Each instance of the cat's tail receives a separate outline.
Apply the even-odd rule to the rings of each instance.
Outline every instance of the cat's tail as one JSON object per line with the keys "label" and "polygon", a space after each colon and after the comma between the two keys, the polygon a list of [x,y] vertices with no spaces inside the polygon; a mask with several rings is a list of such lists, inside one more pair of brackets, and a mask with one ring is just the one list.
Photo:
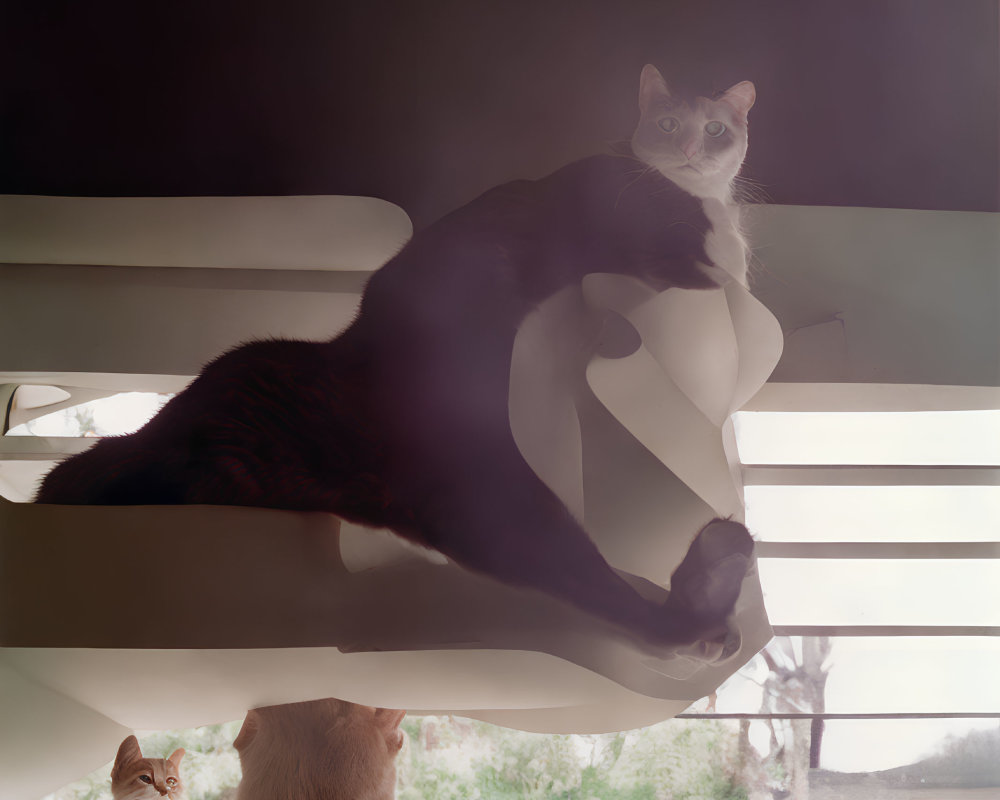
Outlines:
{"label": "cat's tail", "polygon": [[104,438],[87,451],[68,457],[57,465],[43,480],[33,502],[68,505],[124,505],[175,504],[181,502],[179,490],[169,478],[170,473],[169,462],[162,453],[154,454],[131,446],[127,436]]}

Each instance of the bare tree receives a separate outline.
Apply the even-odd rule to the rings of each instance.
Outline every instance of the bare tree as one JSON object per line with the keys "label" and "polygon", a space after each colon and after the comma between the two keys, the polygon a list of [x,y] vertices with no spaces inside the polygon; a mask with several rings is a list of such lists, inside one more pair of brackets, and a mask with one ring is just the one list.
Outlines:
{"label": "bare tree", "polygon": [[[777,637],[760,653],[770,671],[762,686],[763,692],[761,711],[765,713],[825,713],[825,690],[830,667],[831,639],[825,637]],[[819,767],[824,727],[823,719],[806,720],[768,720],[770,735],[769,753],[766,760],[779,763],[784,769],[792,797],[801,800],[808,798],[808,769]]]}

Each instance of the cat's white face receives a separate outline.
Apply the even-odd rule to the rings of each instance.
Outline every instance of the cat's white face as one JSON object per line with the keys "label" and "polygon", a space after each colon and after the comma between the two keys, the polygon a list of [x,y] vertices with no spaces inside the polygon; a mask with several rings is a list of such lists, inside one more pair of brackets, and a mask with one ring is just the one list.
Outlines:
{"label": "cat's white face", "polygon": [[640,119],[632,138],[632,149],[637,157],[657,170],[687,192],[701,198],[714,198],[725,201],[730,200],[732,183],[742,165],[747,149],[747,115],[756,98],[753,84],[747,81],[736,84],[715,100],[699,97],[689,104],[673,97],[665,81],[655,67],[647,64],[642,70],[639,95]]}
{"label": "cat's white face", "polygon": [[145,758],[142,754],[135,736],[129,736],[121,743],[112,771],[112,793],[114,800],[181,800],[185,797],[180,773],[180,763],[186,751],[178,749],[167,758]]}

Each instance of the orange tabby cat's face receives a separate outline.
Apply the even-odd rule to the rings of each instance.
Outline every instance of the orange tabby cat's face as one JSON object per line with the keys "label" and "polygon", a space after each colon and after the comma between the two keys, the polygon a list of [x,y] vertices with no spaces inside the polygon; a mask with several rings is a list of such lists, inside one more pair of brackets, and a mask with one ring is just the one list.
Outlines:
{"label": "orange tabby cat's face", "polygon": [[330,698],[321,700],[260,708],[249,711],[234,745],[239,754],[244,775],[237,793],[237,800],[321,800],[391,800],[395,795],[395,757],[403,745],[404,734],[397,728],[406,712],[359,705]]}
{"label": "orange tabby cat's face", "polygon": [[144,758],[135,736],[129,736],[120,745],[111,774],[112,794],[115,800],[181,800],[184,796],[179,767],[185,753],[184,749],[178,749],[167,758]]}

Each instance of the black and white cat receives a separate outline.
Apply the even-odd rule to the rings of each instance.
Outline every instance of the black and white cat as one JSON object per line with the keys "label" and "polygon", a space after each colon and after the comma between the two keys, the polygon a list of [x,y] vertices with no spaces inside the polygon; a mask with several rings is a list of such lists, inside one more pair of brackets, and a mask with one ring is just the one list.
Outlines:
{"label": "black and white cat", "polygon": [[731,280],[745,281],[745,247],[735,224],[730,188],[746,151],[746,115],[755,98],[752,83],[739,83],[716,100],[698,98],[686,104],[672,97],[658,71],[647,65],[640,81],[641,119],[632,142],[635,156],[602,155],[575,162],[538,181],[519,181],[494,188],[420,233],[368,281],[357,320],[331,342],[255,341],[235,348],[209,364],[195,381],[135,434],[110,438],[56,466],[41,486],[36,502],[72,504],[227,504],[329,512],[364,525],[386,527],[467,567],[512,584],[537,588],[615,623],[639,641],[659,647],[722,636],[750,561],[753,542],[742,524],[716,519],[700,532],[672,580],[665,606],[645,599],[613,570],[566,508],[525,463],[510,432],[508,398],[512,348],[519,323],[548,296],[594,272],[617,272],[639,278],[657,290],[673,287],[712,290]]}
{"label": "black and white cat", "polygon": [[639,98],[640,120],[631,140],[631,149],[639,159],[658,170],[680,188],[701,200],[712,227],[706,241],[706,251],[713,264],[726,270],[733,278],[746,285],[747,245],[739,226],[739,207],[734,199],[734,186],[747,152],[747,116],[756,99],[755,86],[747,81],[739,83],[712,99],[704,97],[683,98],[671,92],[658,70],[653,65],[646,65],[641,72]]}

